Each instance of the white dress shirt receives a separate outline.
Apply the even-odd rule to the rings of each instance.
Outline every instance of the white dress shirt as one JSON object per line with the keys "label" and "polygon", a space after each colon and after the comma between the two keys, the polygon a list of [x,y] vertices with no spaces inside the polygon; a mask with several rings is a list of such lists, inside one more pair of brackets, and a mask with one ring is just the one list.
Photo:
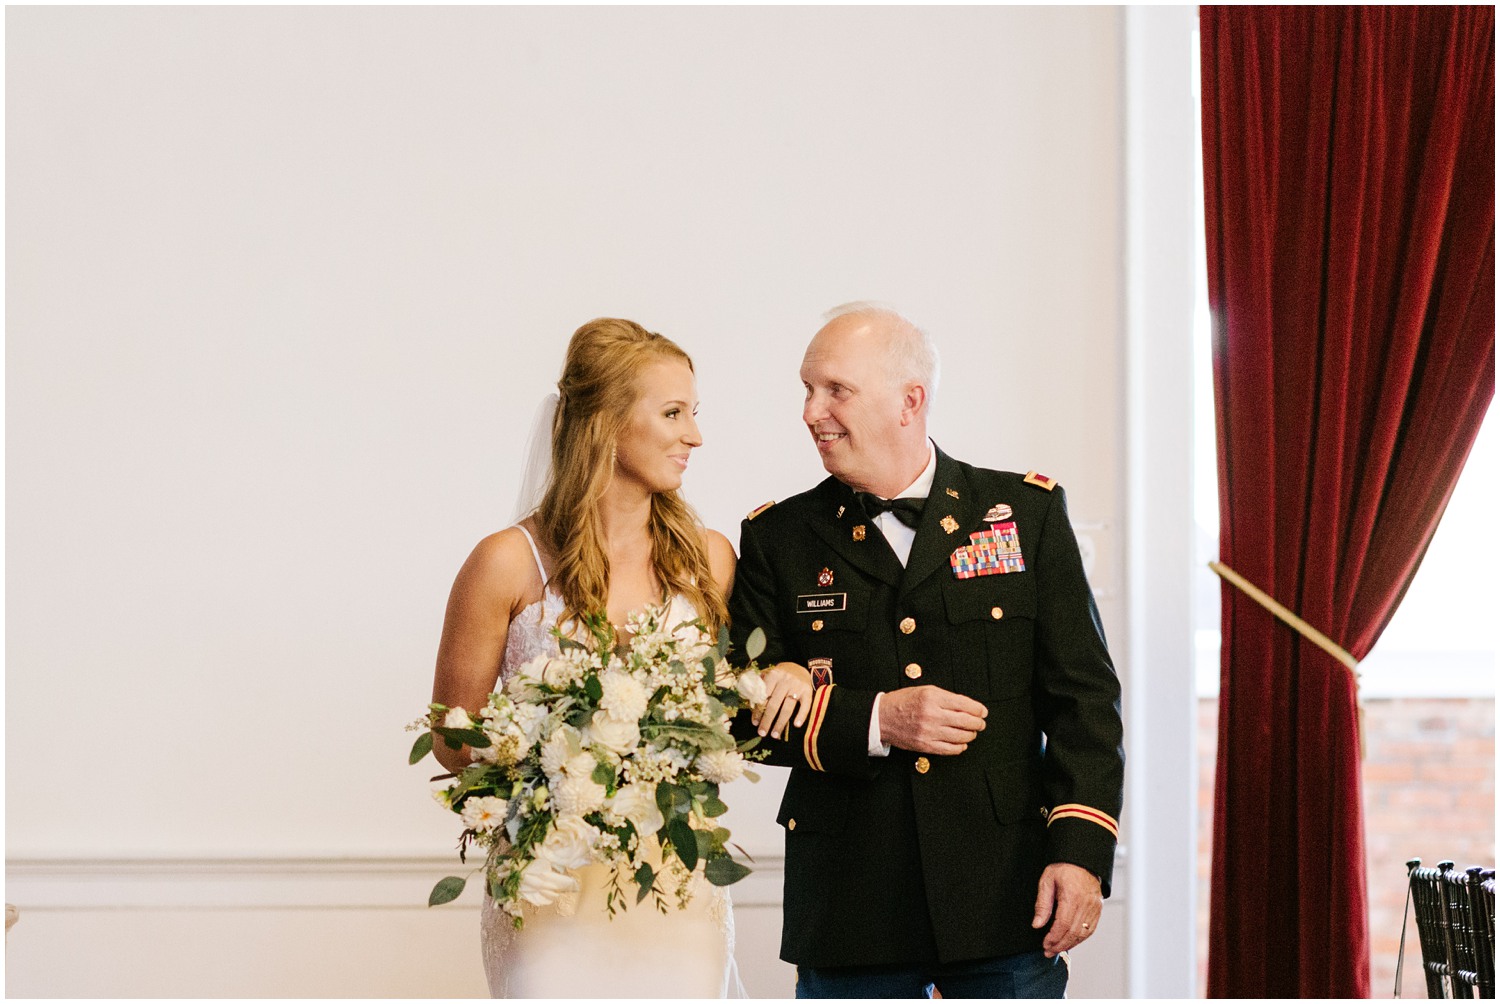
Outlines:
{"label": "white dress shirt", "polygon": [[[891,511],[880,513],[874,520],[904,568],[907,563],[916,533],[915,529],[907,526]],[[905,489],[892,498],[919,498],[925,500],[929,495],[935,478],[936,462],[936,452],[934,443],[929,438],[929,457],[926,465],[914,481]],[[874,700],[868,735],[868,752],[870,756],[886,757],[891,749],[890,745],[882,742],[880,737],[879,716],[881,693],[877,693]]]}

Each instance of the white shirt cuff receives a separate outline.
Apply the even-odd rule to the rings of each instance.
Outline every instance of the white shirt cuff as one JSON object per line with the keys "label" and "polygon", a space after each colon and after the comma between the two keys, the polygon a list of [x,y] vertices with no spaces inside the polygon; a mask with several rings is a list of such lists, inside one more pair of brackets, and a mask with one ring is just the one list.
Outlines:
{"label": "white shirt cuff", "polygon": [[889,755],[891,749],[890,745],[882,742],[880,737],[879,712],[881,693],[877,693],[874,699],[868,733],[868,755],[874,757],[884,757]]}

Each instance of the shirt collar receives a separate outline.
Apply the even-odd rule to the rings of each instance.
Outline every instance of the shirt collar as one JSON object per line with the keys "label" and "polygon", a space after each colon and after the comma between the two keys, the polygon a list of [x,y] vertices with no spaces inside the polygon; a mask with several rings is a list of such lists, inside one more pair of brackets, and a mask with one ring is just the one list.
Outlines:
{"label": "shirt collar", "polygon": [[925,467],[915,480],[905,489],[892,498],[920,498],[925,500],[930,494],[935,479],[936,467],[936,452],[934,443],[929,438],[929,458]]}

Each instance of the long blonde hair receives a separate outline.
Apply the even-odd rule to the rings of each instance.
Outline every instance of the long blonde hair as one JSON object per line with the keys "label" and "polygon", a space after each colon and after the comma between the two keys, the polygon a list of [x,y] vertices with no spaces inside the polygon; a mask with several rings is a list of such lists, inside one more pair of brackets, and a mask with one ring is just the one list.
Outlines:
{"label": "long blonde hair", "polygon": [[[663,359],[680,359],[692,370],[692,358],[671,340],[624,319],[598,318],[580,327],[570,340],[558,389],[559,402],[553,425],[550,478],[534,518],[539,534],[556,558],[550,583],[565,602],[564,621],[607,611],[609,572],[599,502],[613,474],[615,447],[639,395],[636,376],[650,363]],[[699,518],[676,490],[652,494],[648,524],[653,568],[668,594],[681,593],[692,603],[712,633],[727,622],[727,605],[712,575]]]}

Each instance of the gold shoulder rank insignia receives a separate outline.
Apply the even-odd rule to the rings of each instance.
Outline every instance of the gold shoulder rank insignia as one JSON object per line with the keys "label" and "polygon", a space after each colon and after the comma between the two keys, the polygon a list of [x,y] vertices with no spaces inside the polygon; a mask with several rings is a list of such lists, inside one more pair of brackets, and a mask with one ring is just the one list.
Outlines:
{"label": "gold shoulder rank insignia", "polygon": [[1035,471],[1029,471],[1025,477],[1024,482],[1044,489],[1050,491],[1054,489],[1057,483],[1055,479],[1041,474]]}
{"label": "gold shoulder rank insignia", "polygon": [[746,517],[747,520],[753,520],[775,505],[775,500],[764,503],[752,510]]}

